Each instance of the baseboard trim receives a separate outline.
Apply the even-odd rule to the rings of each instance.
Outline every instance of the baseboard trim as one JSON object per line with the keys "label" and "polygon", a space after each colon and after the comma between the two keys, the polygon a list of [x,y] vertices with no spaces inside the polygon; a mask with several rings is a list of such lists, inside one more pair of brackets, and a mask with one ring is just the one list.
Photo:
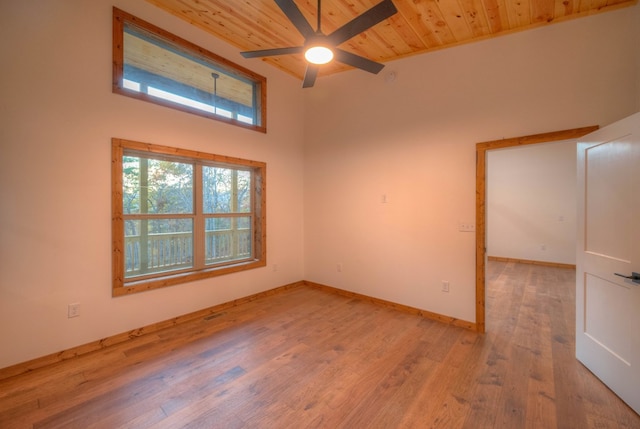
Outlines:
{"label": "baseboard trim", "polygon": [[512,262],[525,264],[529,264],[545,266],[553,267],[557,268],[576,269],[576,264],[568,264],[551,262],[531,260],[512,258],[501,257],[493,256],[488,256],[488,261]]}
{"label": "baseboard trim", "polygon": [[170,319],[118,334],[72,348],[0,369],[0,380],[26,373],[76,357],[114,345],[122,343],[138,337],[168,328],[199,318],[203,318],[215,313],[262,298],[280,293],[284,291],[305,285],[304,280],[293,283],[220,304]]}
{"label": "baseboard trim", "polygon": [[404,305],[333,287],[313,282],[301,280],[296,282],[220,304],[136,329],[111,336],[95,341],[0,369],[0,380],[31,372],[41,368],[81,356],[85,354],[99,350],[134,339],[138,337],[172,327],[195,319],[202,318],[221,311],[262,298],[281,293],[287,290],[299,287],[309,287],[351,298],[355,298],[375,304],[407,313],[417,315],[432,320],[477,332],[476,324],[466,321]]}
{"label": "baseboard trim", "polygon": [[381,299],[321,284],[309,281],[304,281],[305,285],[318,289],[343,296],[363,300],[378,305],[411,314],[418,315],[424,318],[470,330],[477,331],[476,324],[472,322],[462,320],[409,306],[404,305]]}

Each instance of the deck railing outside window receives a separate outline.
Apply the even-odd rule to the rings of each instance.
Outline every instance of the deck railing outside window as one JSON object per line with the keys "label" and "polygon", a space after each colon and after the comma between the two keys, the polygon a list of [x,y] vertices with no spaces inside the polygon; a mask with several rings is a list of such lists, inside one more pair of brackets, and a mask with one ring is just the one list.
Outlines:
{"label": "deck railing outside window", "polygon": [[[147,239],[147,256],[145,262],[141,250],[141,239],[139,235],[125,237],[125,277],[129,278],[145,274],[193,267],[193,246],[192,233],[186,233],[164,233],[148,234]],[[250,229],[207,231],[205,235],[207,253],[205,257],[205,263],[209,265],[232,260],[237,260],[251,257],[251,242]]]}

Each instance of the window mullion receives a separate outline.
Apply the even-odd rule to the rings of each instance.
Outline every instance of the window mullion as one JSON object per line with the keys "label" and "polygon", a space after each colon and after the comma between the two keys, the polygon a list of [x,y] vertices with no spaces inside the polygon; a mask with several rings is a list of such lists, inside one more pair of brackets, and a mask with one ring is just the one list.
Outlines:
{"label": "window mullion", "polygon": [[[140,273],[145,274],[148,270],[149,263],[148,256],[149,239],[148,232],[148,220],[144,218],[140,220],[139,242],[140,260]],[[144,157],[139,157],[140,181],[140,213],[145,214],[149,214],[148,205],[148,159]]]}
{"label": "window mullion", "polygon": [[257,208],[256,193],[257,186],[257,182],[258,178],[256,174],[252,173],[250,177],[250,217],[250,223],[251,233],[250,240],[251,252],[251,256],[255,258],[256,254],[256,245],[258,241],[256,238],[256,234],[261,230],[258,228],[256,212]]}
{"label": "window mullion", "polygon": [[202,163],[195,163],[194,168],[194,175],[193,186],[194,190],[193,194],[194,202],[194,247],[193,251],[194,257],[194,268],[199,269],[203,269],[205,265],[205,244],[206,236],[205,219],[203,205],[203,194],[204,190],[203,183]]}
{"label": "window mullion", "polygon": [[[238,199],[237,191],[238,185],[238,170],[233,168],[232,173],[231,196],[230,207],[232,213],[237,213],[238,211],[237,203]],[[235,259],[238,255],[238,221],[236,217],[231,217],[231,253]]]}

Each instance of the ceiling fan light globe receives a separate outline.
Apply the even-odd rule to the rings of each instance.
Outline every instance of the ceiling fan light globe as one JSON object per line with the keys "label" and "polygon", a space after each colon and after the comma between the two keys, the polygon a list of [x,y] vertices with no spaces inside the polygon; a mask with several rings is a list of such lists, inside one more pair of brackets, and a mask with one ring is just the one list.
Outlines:
{"label": "ceiling fan light globe", "polygon": [[306,50],[304,55],[306,60],[310,63],[320,65],[329,63],[333,59],[334,55],[331,49],[330,49],[325,46],[313,46]]}

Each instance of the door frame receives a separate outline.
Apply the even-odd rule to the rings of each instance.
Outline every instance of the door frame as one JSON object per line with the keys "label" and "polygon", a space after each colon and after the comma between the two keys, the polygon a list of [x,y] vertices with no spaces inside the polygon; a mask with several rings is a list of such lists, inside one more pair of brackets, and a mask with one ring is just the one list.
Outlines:
{"label": "door frame", "polygon": [[486,159],[487,151],[498,149],[567,140],[575,140],[598,129],[598,125],[545,133],[512,138],[481,142],[476,144],[476,322],[475,326],[477,332],[484,333],[486,329],[485,318],[485,293],[486,271],[485,263],[486,257],[486,180],[487,170]]}

